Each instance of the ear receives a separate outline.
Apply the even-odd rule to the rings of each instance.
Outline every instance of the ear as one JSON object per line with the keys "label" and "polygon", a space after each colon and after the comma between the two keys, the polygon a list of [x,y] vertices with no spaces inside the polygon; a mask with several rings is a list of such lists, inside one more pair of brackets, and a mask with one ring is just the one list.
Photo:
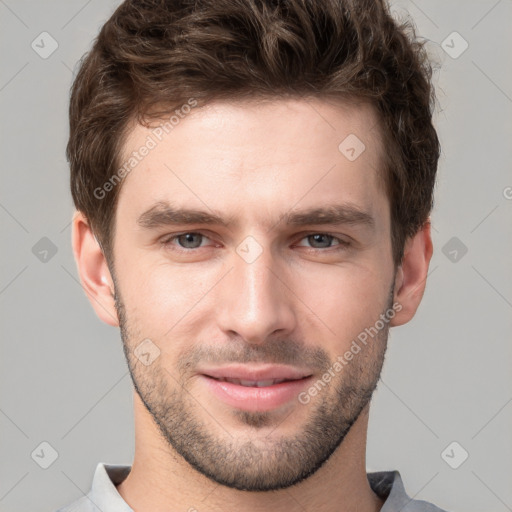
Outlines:
{"label": "ear", "polygon": [[423,296],[425,288],[429,265],[433,251],[433,247],[431,237],[431,223],[429,218],[422,228],[412,237],[408,239],[405,245],[402,263],[398,269],[396,274],[395,283],[394,302],[399,303],[402,307],[396,314],[390,322],[390,326],[397,326],[402,325],[410,321],[414,316]]}
{"label": "ear", "polygon": [[72,227],[72,246],[82,286],[96,313],[102,321],[112,326],[119,326],[114,297],[115,290],[113,280],[110,273],[105,256],[94,235],[85,216],[77,210],[73,216]]}

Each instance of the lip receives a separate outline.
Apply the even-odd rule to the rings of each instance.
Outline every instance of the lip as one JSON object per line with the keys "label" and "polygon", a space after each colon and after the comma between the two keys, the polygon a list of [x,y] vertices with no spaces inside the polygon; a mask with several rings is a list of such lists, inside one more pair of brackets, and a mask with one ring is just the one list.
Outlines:
{"label": "lip", "polygon": [[[252,412],[273,410],[296,400],[301,390],[308,385],[312,377],[311,373],[287,366],[277,365],[251,366],[241,365],[218,368],[204,369],[199,376],[209,392],[221,401],[230,406],[238,409]],[[223,378],[236,379],[254,381],[261,381],[277,379],[290,379],[285,381],[262,387],[252,387],[220,380]]]}
{"label": "lip", "polygon": [[230,365],[225,367],[207,368],[201,369],[198,373],[217,379],[224,378],[247,380],[258,381],[276,379],[297,380],[310,376],[311,372],[284,365],[264,364],[266,365]]}

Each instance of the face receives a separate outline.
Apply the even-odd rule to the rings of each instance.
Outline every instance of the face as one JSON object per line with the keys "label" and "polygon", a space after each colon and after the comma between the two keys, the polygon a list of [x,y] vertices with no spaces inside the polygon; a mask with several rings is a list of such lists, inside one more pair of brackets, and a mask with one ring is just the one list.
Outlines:
{"label": "face", "polygon": [[125,178],[117,205],[114,261],[115,299],[125,352],[135,389],[168,444],[198,471],[221,484],[238,489],[260,491],[289,487],[314,473],[338,447],[371,398],[382,368],[392,310],[395,272],[392,261],[389,205],[380,178],[381,149],[374,112],[367,106],[334,105],[317,99],[238,103],[217,102],[192,111],[160,141],[151,128],[135,127],[124,145],[126,159],[151,139],[158,141]]}

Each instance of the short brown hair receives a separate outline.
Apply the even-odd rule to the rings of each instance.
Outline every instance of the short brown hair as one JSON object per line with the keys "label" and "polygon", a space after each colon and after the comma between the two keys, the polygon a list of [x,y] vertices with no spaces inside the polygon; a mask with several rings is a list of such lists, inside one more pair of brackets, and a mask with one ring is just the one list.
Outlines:
{"label": "short brown hair", "polygon": [[433,196],[440,145],[431,119],[436,97],[431,82],[432,68],[423,43],[419,41],[410,22],[395,23],[384,0],[125,0],[103,26],[90,51],[83,57],[72,87],[69,112],[70,134],[66,152],[71,172],[71,191],[76,208],[85,215],[107,258],[111,263],[117,200],[121,186],[116,186],[101,198],[95,192],[118,172],[125,137],[133,120],[146,125],[148,119],[160,118],[194,98],[202,104],[218,99],[248,99],[310,96],[352,98],[368,101],[377,109],[385,153],[382,174],[390,204],[393,258],[395,265],[401,264],[405,242],[427,222],[433,206]]}

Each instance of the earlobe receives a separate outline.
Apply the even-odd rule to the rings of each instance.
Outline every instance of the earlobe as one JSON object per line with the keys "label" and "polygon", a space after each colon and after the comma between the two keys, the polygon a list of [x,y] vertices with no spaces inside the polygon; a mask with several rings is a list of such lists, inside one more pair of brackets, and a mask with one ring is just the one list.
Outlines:
{"label": "earlobe", "polygon": [[433,251],[430,229],[430,218],[419,231],[412,237],[407,240],[404,250],[404,256],[401,265],[397,271],[395,282],[394,302],[399,304],[401,308],[390,322],[390,326],[397,326],[402,325],[408,322],[412,319],[418,308],[424,293],[429,265]]}
{"label": "earlobe", "polygon": [[73,217],[72,226],[72,241],[73,251],[82,286],[97,315],[106,323],[113,326],[119,326],[114,297],[114,284],[104,254],[83,213],[76,211]]}

